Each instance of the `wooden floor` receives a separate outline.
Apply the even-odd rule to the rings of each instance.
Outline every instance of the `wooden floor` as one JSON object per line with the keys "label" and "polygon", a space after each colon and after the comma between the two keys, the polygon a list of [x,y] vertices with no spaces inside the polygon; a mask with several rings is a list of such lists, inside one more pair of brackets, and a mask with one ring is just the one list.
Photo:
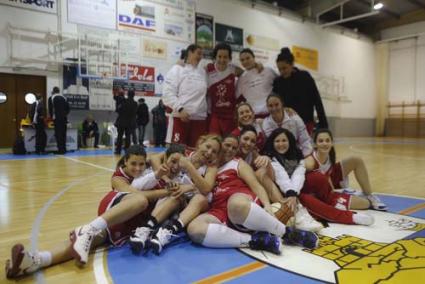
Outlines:
{"label": "wooden floor", "polygon": [[[29,247],[33,246],[42,249],[50,247],[58,241],[67,239],[69,231],[76,226],[88,222],[96,216],[98,203],[104,194],[110,190],[110,176],[117,159],[111,155],[102,156],[62,156],[46,159],[0,160],[0,253],[3,263],[9,256],[11,246],[19,241]],[[418,197],[425,197],[425,140],[347,138],[339,140],[337,147],[337,158],[341,159],[349,155],[360,155],[365,161],[369,172],[373,190],[377,192]],[[91,261],[84,270],[77,268],[72,261],[45,270],[40,278],[28,277],[19,281],[19,283],[31,283],[43,281],[47,283],[95,283]],[[5,279],[4,272],[0,276],[0,283],[14,283]],[[352,187],[358,187],[354,177],[350,177]]]}

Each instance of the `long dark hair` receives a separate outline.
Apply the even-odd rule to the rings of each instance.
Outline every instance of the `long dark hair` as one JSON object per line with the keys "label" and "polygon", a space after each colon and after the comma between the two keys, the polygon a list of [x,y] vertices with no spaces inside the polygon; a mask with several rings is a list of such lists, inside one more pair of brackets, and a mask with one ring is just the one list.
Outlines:
{"label": "long dark hair", "polygon": [[[313,141],[316,145],[317,143],[317,138],[319,134],[323,133],[327,133],[330,136],[332,143],[334,140],[332,133],[329,129],[324,128],[320,128],[315,131],[313,137]],[[336,152],[334,147],[333,145],[329,153],[329,159],[332,165],[334,165],[336,162]]]}
{"label": "long dark hair", "polygon": [[282,108],[286,107],[285,106],[282,96],[281,96],[278,94],[274,92],[273,92],[269,94],[266,99],[266,104],[267,104],[270,98],[275,98],[279,99],[282,105]]}
{"label": "long dark hair", "polygon": [[[276,158],[277,161],[285,167],[285,160],[290,160],[299,162],[299,161],[303,160],[303,155],[301,150],[297,146],[296,140],[293,134],[288,130],[284,128],[276,128],[270,135],[267,139],[264,146],[263,153],[271,158]],[[288,139],[289,145],[288,150],[285,154],[281,154],[276,151],[274,147],[274,141],[281,133],[284,133]]]}
{"label": "long dark hair", "polygon": [[116,166],[117,169],[125,166],[125,161],[127,161],[130,157],[132,155],[141,156],[146,158],[146,152],[143,146],[139,145],[132,145],[126,150],[125,155],[122,156],[118,162]]}
{"label": "long dark hair", "polygon": [[213,59],[216,59],[217,55],[219,50],[227,50],[228,52],[229,58],[231,61],[232,57],[232,51],[231,46],[225,43],[219,43],[214,47],[213,54]]}
{"label": "long dark hair", "polygon": [[188,46],[185,51],[184,58],[184,62],[187,62],[189,54],[189,52],[194,52],[198,49],[202,49],[199,45],[195,44],[192,44]]}
{"label": "long dark hair", "polygon": [[238,138],[240,139],[241,136],[245,133],[250,131],[255,133],[256,137],[257,136],[257,132],[254,126],[252,125],[244,125],[246,126],[242,126],[241,129],[240,134]]}
{"label": "long dark hair", "polygon": [[281,49],[280,53],[277,57],[276,62],[280,62],[282,61],[287,63],[291,65],[293,65],[294,61],[294,57],[289,48],[287,47],[285,47]]}
{"label": "long dark hair", "polygon": [[169,145],[165,153],[166,158],[170,157],[171,155],[175,153],[179,153],[184,155],[185,153],[185,146],[181,144],[173,143]]}

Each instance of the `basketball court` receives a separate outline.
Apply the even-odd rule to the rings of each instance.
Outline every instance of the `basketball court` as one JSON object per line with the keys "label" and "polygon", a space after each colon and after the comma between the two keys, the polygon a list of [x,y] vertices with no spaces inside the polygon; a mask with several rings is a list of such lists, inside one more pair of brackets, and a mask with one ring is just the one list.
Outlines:
{"label": "basketball court", "polygon": [[[425,169],[425,140],[413,139],[344,138],[337,140],[337,157],[343,158],[349,155],[359,155],[364,159],[368,169],[373,189],[389,207],[389,212],[370,211],[377,221],[370,227],[333,224],[319,232],[320,247],[312,251],[294,247],[284,246],[281,256],[259,251],[228,249],[210,249],[193,245],[187,238],[183,238],[165,249],[159,257],[152,253],[137,256],[132,254],[128,246],[111,249],[98,249],[90,258],[88,265],[80,270],[72,261],[44,270],[32,276],[21,279],[16,283],[77,283],[102,283],[218,283],[222,282],[237,283],[278,282],[302,283],[421,283],[425,270],[425,201],[423,173]],[[43,249],[67,238],[71,229],[92,219],[97,213],[98,202],[110,188],[110,178],[118,157],[111,156],[111,150],[81,150],[61,156],[48,155],[44,156],[28,155],[24,156],[0,155],[0,253],[4,262],[9,256],[11,245],[21,241],[27,248]],[[1,274],[0,283],[14,283]],[[350,185],[354,188],[359,188],[351,175]],[[162,149],[149,148],[154,152]]]}

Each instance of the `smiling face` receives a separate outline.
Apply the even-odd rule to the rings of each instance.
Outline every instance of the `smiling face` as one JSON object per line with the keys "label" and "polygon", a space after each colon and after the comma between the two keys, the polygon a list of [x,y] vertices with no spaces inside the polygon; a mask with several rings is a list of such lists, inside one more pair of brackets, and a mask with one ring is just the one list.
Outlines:
{"label": "smiling face", "polygon": [[255,148],[256,146],[257,134],[252,131],[246,131],[240,136],[239,141],[239,150],[242,155],[245,156],[252,152]]}
{"label": "smiling face", "polygon": [[316,138],[315,143],[317,150],[318,151],[322,153],[328,154],[331,150],[333,146],[333,142],[331,136],[330,137],[329,133],[323,132],[319,134],[318,134]]}
{"label": "smiling face", "polygon": [[146,168],[146,158],[145,156],[137,155],[130,155],[128,159],[124,161],[124,172],[129,176],[134,178],[140,176]]}
{"label": "smiling face", "polygon": [[167,159],[165,163],[170,170],[170,175],[172,175],[171,178],[174,177],[179,174],[181,170],[179,161],[180,161],[181,154],[179,153],[172,153]]}
{"label": "smiling face", "polygon": [[198,48],[193,51],[189,51],[188,54],[187,63],[194,65],[198,65],[202,58],[203,54],[203,52],[201,48]]}
{"label": "smiling face", "polygon": [[230,61],[230,56],[228,50],[224,49],[221,49],[217,51],[217,55],[216,56],[215,61],[219,70],[222,71],[224,71],[227,67]]}
{"label": "smiling face", "polygon": [[284,133],[282,133],[277,136],[276,137],[273,142],[273,146],[276,152],[277,152],[280,154],[284,154],[288,151],[289,147],[289,141],[287,135]]}
{"label": "smiling face", "polygon": [[239,145],[238,140],[234,137],[228,137],[224,139],[222,143],[221,154],[221,163],[225,163],[233,159],[236,155],[238,151]]}
{"label": "smiling face", "polygon": [[255,58],[252,56],[253,55],[247,52],[245,52],[240,54],[240,61],[242,66],[247,70],[249,70],[255,67]]}
{"label": "smiling face", "polygon": [[208,164],[216,160],[220,150],[220,145],[218,141],[214,139],[207,139],[207,140],[200,144],[199,145],[196,151],[198,153],[201,160],[200,162],[203,164]]}
{"label": "smiling face", "polygon": [[237,118],[239,125],[243,126],[246,125],[251,125],[254,121],[255,116],[251,108],[247,105],[241,105],[237,110]]}
{"label": "smiling face", "polygon": [[274,118],[275,118],[283,113],[283,107],[282,102],[279,98],[272,96],[268,98],[267,103],[267,107],[269,112],[273,119]]}

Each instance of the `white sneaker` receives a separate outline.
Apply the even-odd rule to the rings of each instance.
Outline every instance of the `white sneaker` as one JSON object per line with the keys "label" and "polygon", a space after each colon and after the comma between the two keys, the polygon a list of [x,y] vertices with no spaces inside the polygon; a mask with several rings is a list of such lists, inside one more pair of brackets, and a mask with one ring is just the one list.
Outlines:
{"label": "white sneaker", "polygon": [[96,229],[89,225],[83,225],[85,226],[78,227],[73,231],[71,232],[70,237],[72,244],[71,254],[77,262],[81,265],[85,265],[88,261],[88,257],[90,250],[92,242],[96,235],[100,233],[100,231]]}
{"label": "white sneaker", "polygon": [[299,204],[298,204],[296,213],[295,214],[295,228],[306,231],[316,232],[324,228],[322,224],[313,218],[308,211],[303,205]]}
{"label": "white sneaker", "polygon": [[371,203],[371,206],[374,210],[385,211],[387,210],[387,207],[377,196],[373,195],[368,195],[367,198]]}
{"label": "white sneaker", "polygon": [[353,214],[353,220],[355,224],[362,225],[370,226],[371,225],[374,223],[374,217],[366,213],[364,213],[358,212]]}
{"label": "white sneaker", "polygon": [[12,247],[11,256],[11,260],[7,260],[5,268],[6,272],[6,277],[10,279],[15,278],[33,273],[41,268],[41,258],[37,252],[31,252],[25,251],[23,244],[17,244]]}
{"label": "white sneaker", "polygon": [[170,243],[173,238],[173,237],[177,237],[177,235],[174,235],[172,231],[169,229],[161,227],[157,232],[150,242],[153,250],[155,254],[160,254],[162,250],[166,245]]}
{"label": "white sneaker", "polygon": [[137,227],[135,231],[130,237],[129,240],[130,246],[133,252],[133,253],[138,254],[143,250],[147,248],[147,241],[149,240],[150,236],[153,231],[151,228],[147,227]]}

